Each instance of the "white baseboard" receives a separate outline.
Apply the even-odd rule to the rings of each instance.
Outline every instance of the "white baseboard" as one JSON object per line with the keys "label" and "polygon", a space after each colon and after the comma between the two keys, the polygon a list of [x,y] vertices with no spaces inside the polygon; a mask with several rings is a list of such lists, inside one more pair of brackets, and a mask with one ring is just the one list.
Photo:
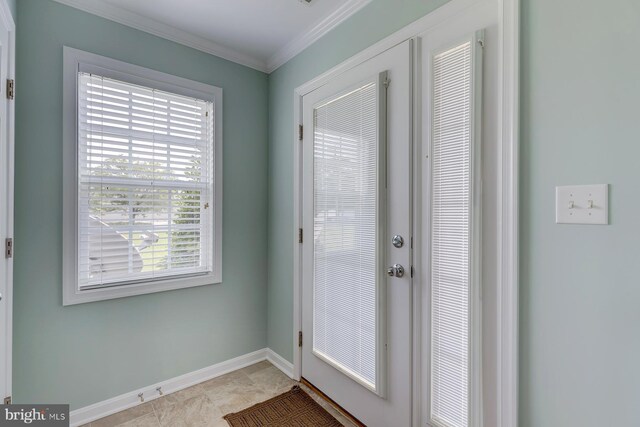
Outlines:
{"label": "white baseboard", "polygon": [[87,423],[130,408],[140,404],[138,393],[144,393],[145,402],[161,397],[155,388],[162,387],[163,394],[169,394],[239,369],[267,359],[267,349],[262,349],[257,351],[241,356],[183,375],[142,388],[86,407],[71,411],[70,416],[70,423],[72,427],[82,425]]}
{"label": "white baseboard", "polygon": [[135,406],[141,403],[138,397],[138,393],[143,393],[146,402],[159,398],[158,387],[162,387],[163,394],[169,394],[192,386],[208,380],[262,361],[267,360],[289,377],[293,377],[293,365],[270,349],[266,348],[231,359],[208,367],[129,392],[76,410],[70,412],[70,423],[71,427],[79,426]]}
{"label": "white baseboard", "polygon": [[294,368],[293,364],[288,361],[278,354],[267,347],[266,352],[266,359],[290,378],[294,379]]}

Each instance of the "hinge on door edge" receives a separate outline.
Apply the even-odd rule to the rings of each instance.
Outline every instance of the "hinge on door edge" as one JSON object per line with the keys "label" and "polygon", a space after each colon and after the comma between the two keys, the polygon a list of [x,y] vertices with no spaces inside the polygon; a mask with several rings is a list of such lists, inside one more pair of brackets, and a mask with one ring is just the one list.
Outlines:
{"label": "hinge on door edge", "polygon": [[8,258],[12,258],[13,254],[13,239],[11,238],[7,238],[5,242],[5,257]]}
{"label": "hinge on door edge", "polygon": [[7,97],[9,100],[13,100],[15,95],[15,81],[12,79],[7,79],[6,86]]}
{"label": "hinge on door edge", "polygon": [[4,404],[6,405],[10,405],[12,401],[12,400],[11,396],[8,396],[4,398]]}
{"label": "hinge on door edge", "polygon": [[303,125],[300,124],[299,127],[299,131],[298,136],[300,141],[304,140],[303,139]]}
{"label": "hinge on door edge", "polygon": [[303,229],[301,228],[299,228],[298,239],[300,244],[304,243],[303,242]]}
{"label": "hinge on door edge", "polygon": [[301,347],[302,347],[303,339],[303,335],[302,331],[299,331],[298,336],[298,346]]}

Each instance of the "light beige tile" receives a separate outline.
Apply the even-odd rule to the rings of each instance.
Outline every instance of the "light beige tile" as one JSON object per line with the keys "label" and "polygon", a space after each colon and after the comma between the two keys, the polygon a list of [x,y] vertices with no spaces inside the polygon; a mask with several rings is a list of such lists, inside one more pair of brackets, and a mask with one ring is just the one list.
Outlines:
{"label": "light beige tile", "polygon": [[115,427],[148,414],[153,413],[153,409],[151,402],[147,402],[109,416],[92,422],[91,427]]}
{"label": "light beige tile", "polygon": [[275,367],[271,366],[271,367],[256,372],[249,375],[249,377],[255,384],[261,386],[268,394],[277,393],[275,394],[283,393],[291,389],[296,383]]}
{"label": "light beige tile", "polygon": [[162,427],[212,427],[217,425],[222,415],[221,411],[212,403],[206,395],[201,395],[164,408],[162,412],[157,413],[158,418]]}
{"label": "light beige tile", "polygon": [[[257,385],[245,374],[241,372],[237,372],[214,379],[202,384],[202,387],[213,404],[217,406],[223,414],[226,414],[244,409],[254,404],[267,399],[270,397],[265,391],[263,387]],[[259,369],[258,373],[268,368]]]}
{"label": "light beige tile", "polygon": [[253,365],[251,365],[242,369],[241,372],[242,372],[248,375],[273,366],[270,362],[266,361],[262,361]]}
{"label": "light beige tile", "polygon": [[161,427],[155,413],[151,413],[141,417],[127,422],[118,426],[119,427]]}
{"label": "light beige tile", "polygon": [[262,402],[263,402],[272,398],[280,394],[272,391],[266,390],[262,387],[256,386],[256,389],[250,393],[247,393],[245,396],[250,403],[249,407]]}
{"label": "light beige tile", "polygon": [[239,412],[254,405],[250,400],[242,396],[235,396],[231,396],[223,402],[218,405],[217,406],[223,416],[229,414]]}
{"label": "light beige tile", "polygon": [[[257,403],[271,397],[270,394],[265,391],[264,388],[256,384],[247,377],[246,380],[234,381],[220,385],[208,387],[206,393],[211,401],[218,406],[227,405],[232,405],[231,401],[241,401],[249,403]],[[233,407],[238,406],[234,404]]]}
{"label": "light beige tile", "polygon": [[252,383],[248,376],[242,370],[238,370],[224,375],[207,381],[198,385],[204,390],[202,391],[207,392],[212,389],[216,389],[222,386],[228,385],[232,383],[239,384],[250,384]]}
{"label": "light beige tile", "polygon": [[213,427],[229,427],[229,425],[226,420],[223,419],[225,418],[219,418],[218,421],[217,419],[213,425]]}
{"label": "light beige tile", "polygon": [[162,412],[168,407],[185,401],[194,397],[201,396],[204,394],[204,391],[199,384],[194,386],[184,389],[174,393],[168,394],[151,402],[154,409],[158,414]]}
{"label": "light beige tile", "polygon": [[[290,390],[296,383],[268,362],[265,361],[166,396],[94,422],[85,427],[193,427],[228,427],[228,423],[222,417],[226,414],[240,411]],[[354,427],[352,423],[331,405],[303,384],[303,389],[323,407],[345,426]]]}

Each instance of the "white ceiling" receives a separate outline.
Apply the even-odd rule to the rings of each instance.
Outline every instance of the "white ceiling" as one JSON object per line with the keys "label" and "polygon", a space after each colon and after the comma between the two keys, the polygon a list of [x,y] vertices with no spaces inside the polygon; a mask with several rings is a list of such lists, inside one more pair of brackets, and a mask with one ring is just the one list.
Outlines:
{"label": "white ceiling", "polygon": [[174,0],[57,0],[57,1],[175,41],[263,71],[271,72],[367,4],[372,0],[313,0],[309,6],[299,0],[185,0],[178,2]]}

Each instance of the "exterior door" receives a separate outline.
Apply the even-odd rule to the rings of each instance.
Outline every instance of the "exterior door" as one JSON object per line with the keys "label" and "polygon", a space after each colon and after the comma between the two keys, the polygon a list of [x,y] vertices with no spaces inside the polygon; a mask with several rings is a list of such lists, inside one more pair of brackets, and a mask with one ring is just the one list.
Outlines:
{"label": "exterior door", "polygon": [[407,41],[343,73],[327,84],[303,97],[303,172],[302,323],[303,336],[302,361],[302,377],[326,394],[367,426],[411,426],[412,374],[411,185],[412,41]]}

